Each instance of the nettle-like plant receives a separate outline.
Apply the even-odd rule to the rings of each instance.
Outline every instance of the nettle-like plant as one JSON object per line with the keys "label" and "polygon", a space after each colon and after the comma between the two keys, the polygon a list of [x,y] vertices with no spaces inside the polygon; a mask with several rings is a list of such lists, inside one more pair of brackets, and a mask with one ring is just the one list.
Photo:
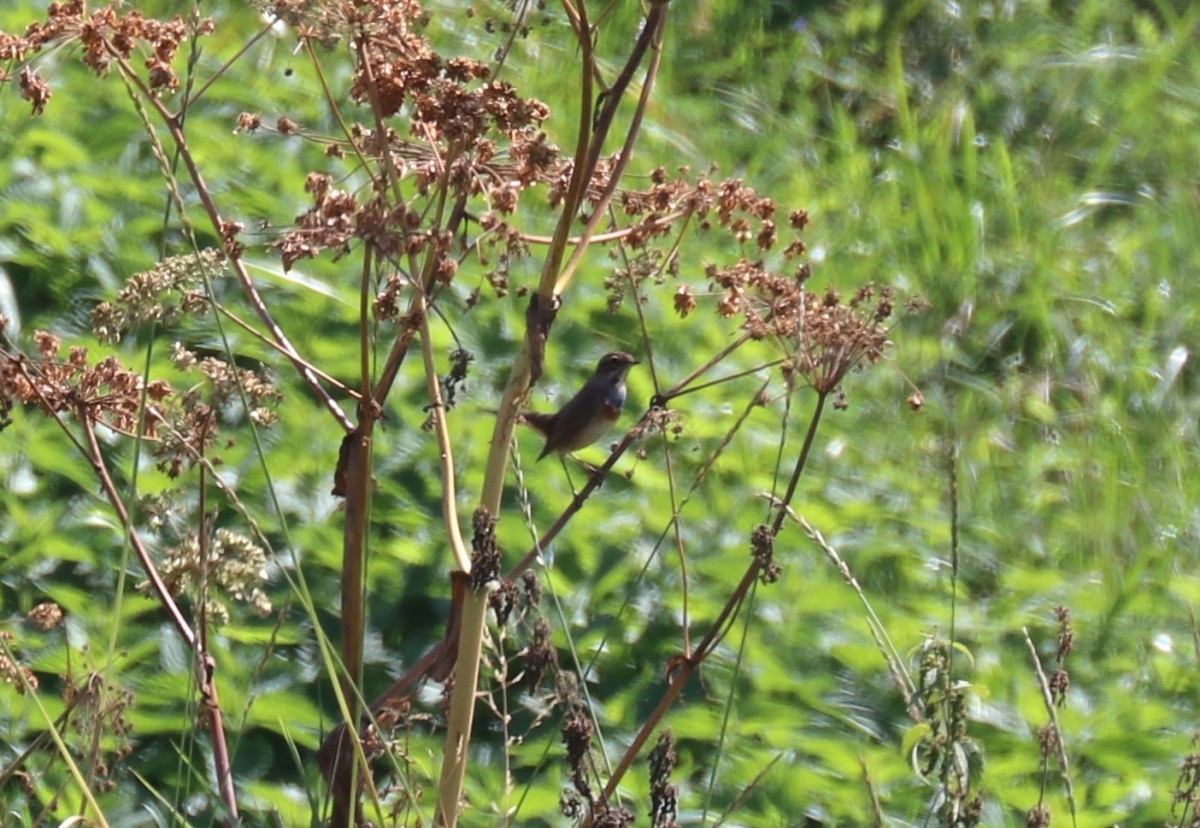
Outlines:
{"label": "nettle-like plant", "polygon": [[[303,608],[311,637],[341,717],[317,750],[332,825],[393,821],[454,825],[466,804],[495,796],[466,789],[472,744],[497,737],[474,724],[477,713],[493,717],[506,753],[515,745],[505,693],[529,687],[538,711],[530,729],[559,717],[566,752],[563,812],[588,824],[625,825],[634,821],[617,790],[638,756],[649,755],[652,824],[674,824],[676,751],[663,719],[763,584],[780,575],[777,550],[826,408],[845,405],[843,382],[852,371],[884,357],[894,310],[891,291],[866,285],[849,297],[810,287],[803,240],[807,213],[784,210],[740,181],[659,169],[637,176],[630,169],[661,63],[670,3],[651,0],[638,20],[568,0],[552,11],[518,2],[500,18],[462,12],[489,57],[449,56],[435,47],[420,3],[289,0],[261,4],[267,22],[259,35],[206,77],[195,55],[216,24],[200,17],[158,21],[116,4],[95,9],[71,0],[20,35],[0,34],[0,58],[37,116],[51,105],[51,77],[39,71],[50,55],[77,57],[102,80],[124,83],[165,181],[182,246],[92,312],[97,345],[65,345],[56,334],[10,335],[0,354],[0,407],[51,418],[95,476],[133,554],[141,584],[190,656],[205,757],[195,763],[215,815],[234,824],[243,808],[221,695],[222,661],[238,648],[212,639],[222,623],[245,611],[275,616],[281,629]],[[560,666],[553,623],[543,614],[544,554],[581,513],[604,510],[601,482],[631,448],[666,480],[673,514],[653,531],[675,546],[682,605],[670,609],[683,644],[665,665],[665,684],[610,767],[596,758],[600,707],[587,690],[589,665]],[[286,270],[310,259],[333,259],[357,286],[357,322],[340,347],[356,351],[357,376],[344,377],[303,352],[248,265],[247,253],[263,246],[219,196],[224,169],[205,168],[191,137],[198,119],[219,117],[204,106],[270,28],[285,27],[311,65],[336,132],[321,135],[288,117],[238,116],[228,140],[301,140],[322,148],[326,162],[302,184],[312,204],[271,244]],[[555,359],[555,332],[565,318],[581,325],[606,294],[608,310],[635,318],[637,352],[653,390],[600,465],[547,526],[533,513],[513,437],[534,387]],[[373,596],[368,577],[380,429],[388,409],[415,399],[435,451],[441,514],[425,567],[452,573],[438,593],[452,598],[444,632],[375,699],[363,689]],[[255,445],[269,478],[273,461],[258,436],[306,396],[282,399],[280,378],[291,372],[344,435],[339,455],[328,457],[342,535],[338,643],[326,639],[295,543],[263,526],[282,518],[279,506],[222,474],[219,454],[238,434]],[[688,602],[690,544],[679,516],[757,410],[780,410],[766,518],[736,527],[748,550],[716,610],[694,620]],[[71,806],[41,778],[26,752],[9,768],[51,815],[77,807],[95,824],[106,821],[96,780],[112,774],[138,736],[121,712],[137,702],[100,666],[85,676],[67,670],[62,716],[43,725],[76,790]],[[481,309],[517,296],[527,302],[481,470],[464,468],[458,400],[477,356],[459,342],[444,356],[439,343],[477,324]],[[556,27],[576,52],[575,117],[554,122],[566,150],[551,140],[551,107],[520,92],[512,65],[530,26]],[[708,396],[737,411],[683,483],[674,440],[687,423],[688,402]],[[140,498],[135,477],[114,473],[114,447],[124,442],[149,453],[177,487],[173,497]],[[444,736],[434,797],[414,781],[403,734],[432,725]],[[148,329],[151,354],[170,350],[170,365],[153,358],[137,371],[103,348]],[[669,348],[669,322],[725,331],[721,347]],[[5,643],[4,668],[21,691],[38,695],[37,672],[21,664],[20,642]],[[913,717],[924,716],[914,683],[882,635],[881,646]],[[231,332],[254,339],[266,357],[251,367],[227,346]],[[503,521],[524,522],[532,538],[527,551],[501,547]],[[787,439],[794,399],[813,405],[797,450]],[[459,514],[465,475],[483,476],[471,515]],[[218,333],[203,346],[186,340],[190,323]],[[432,683],[445,689],[441,705],[419,691]],[[623,41],[625,53],[599,55],[600,45]],[[94,740],[72,741],[85,718]],[[396,399],[406,376],[424,380]],[[520,824],[519,804],[501,816]]]}

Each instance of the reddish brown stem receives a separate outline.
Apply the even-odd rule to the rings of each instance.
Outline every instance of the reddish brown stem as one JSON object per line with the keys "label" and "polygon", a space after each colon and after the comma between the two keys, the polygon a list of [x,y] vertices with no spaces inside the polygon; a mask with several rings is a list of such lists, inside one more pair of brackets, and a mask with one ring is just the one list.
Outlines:
{"label": "reddish brown stem", "polygon": [[[226,244],[226,256],[241,284],[247,299],[284,354],[294,365],[304,381],[346,431],[353,431],[353,426],[346,414],[325,389],[316,375],[302,358],[274,319],[254,284],[240,256]],[[106,43],[110,55],[120,67],[123,75],[138,88],[144,98],[157,112],[173,138],[180,157],[184,162],[202,204],[217,235],[225,239],[226,221],[221,215],[199,170],[182,129],[179,118],[168,111],[164,104],[146,85],[115,47]]]}
{"label": "reddish brown stem", "polygon": [[231,826],[238,824],[238,809],[215,677],[215,662],[185,617],[159,574],[151,556],[133,525],[128,511],[108,469],[95,434],[95,424],[86,406],[81,403],[76,406],[75,413],[84,430],[88,452],[88,458],[101,485],[144,569],[152,587],[175,627],[196,656],[197,679],[200,693],[210,721],[213,744],[215,770],[222,799],[228,812],[227,824]]}
{"label": "reddish brown stem", "polygon": [[[743,605],[751,587],[760,574],[762,565],[759,559],[753,558],[741,580],[722,609],[692,653],[677,659],[668,688],[623,755],[604,789],[602,800],[606,802],[615,792],[621,780],[679,695],[695,670],[716,648]],[[828,393],[819,393],[817,403],[785,494],[772,527],[772,535],[777,537],[786,515],[786,509],[795,493],[799,479],[809,457]],[[592,825],[592,815],[584,823],[584,827]]]}

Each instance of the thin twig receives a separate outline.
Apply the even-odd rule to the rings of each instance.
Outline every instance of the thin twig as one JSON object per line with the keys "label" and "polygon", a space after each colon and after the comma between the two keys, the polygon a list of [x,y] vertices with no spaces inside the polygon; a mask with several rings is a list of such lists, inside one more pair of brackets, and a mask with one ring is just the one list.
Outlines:
{"label": "thin twig", "polygon": [[[276,322],[254,284],[240,255],[234,250],[226,250],[227,258],[237,275],[247,299],[284,353],[297,369],[305,382],[347,432],[353,431],[353,424],[321,384]],[[215,233],[225,239],[226,221],[222,217],[201,174],[176,116],[171,114],[159,98],[152,93],[116,48],[106,41],[105,45],[114,62],[121,68],[122,73],[138,87],[143,97],[157,112],[172,135]]]}
{"label": "thin twig", "polygon": [[1077,810],[1069,762],[1053,696],[1036,648],[1027,627],[1022,627],[1022,632],[1034,666],[1037,680],[1042,693],[1043,702],[1056,733],[1057,751],[1071,814],[1073,827],[1077,825]]}
{"label": "thin twig", "polygon": [[448,539],[458,569],[463,572],[471,572],[471,562],[461,532],[457,508],[458,488],[455,476],[452,441],[446,418],[446,408],[442,398],[440,385],[433,354],[432,341],[425,304],[423,299],[416,309],[420,316],[421,349],[424,361],[427,388],[430,398],[430,411],[439,448],[442,476],[442,494],[443,516]]}
{"label": "thin twig", "polygon": [[[678,210],[665,215],[651,217],[644,221],[628,227],[603,233],[594,234],[588,238],[589,243],[597,243],[619,241],[624,239],[635,233],[648,230],[668,227],[672,225],[680,218],[689,215],[691,211],[685,210]],[[520,240],[533,244],[544,245],[553,244],[554,238],[547,236],[523,233],[517,233],[516,235]],[[574,246],[583,243],[584,236],[576,236],[567,238],[567,244]]]}
{"label": "thin twig", "polygon": [[76,416],[83,428],[88,448],[87,457],[135,551],[153,589],[176,629],[192,651],[197,647],[197,635],[185,617],[159,574],[152,557],[134,526],[128,511],[110,474],[95,433],[94,421],[84,404],[76,405]]}
{"label": "thin twig", "polygon": [[868,627],[877,647],[880,651],[914,721],[919,722],[924,719],[915,700],[916,688],[885,628],[859,583],[837,551],[827,542],[822,533],[809,524],[807,520],[788,506],[775,502],[776,507],[783,509],[790,518],[804,529],[805,533],[826,555],[846,582],[856,593],[868,614]]}
{"label": "thin twig", "polygon": [[214,73],[199,89],[188,97],[187,102],[188,107],[194,106],[215,82],[220,79],[227,70],[244,55],[248,52],[251,47],[272,30],[279,19],[276,18],[268,21],[220,67]]}

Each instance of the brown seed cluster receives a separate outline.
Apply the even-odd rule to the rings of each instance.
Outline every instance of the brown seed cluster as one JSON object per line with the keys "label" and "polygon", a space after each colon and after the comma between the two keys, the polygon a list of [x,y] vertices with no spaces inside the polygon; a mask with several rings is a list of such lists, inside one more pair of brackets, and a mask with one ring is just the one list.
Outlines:
{"label": "brown seed cluster", "polygon": [[673,733],[668,729],[661,733],[655,746],[649,755],[651,798],[650,816],[652,828],[677,828],[678,792],[676,785],[669,780],[678,763],[678,758]]}
{"label": "brown seed cluster", "polygon": [[774,545],[775,537],[768,526],[760,523],[751,533],[751,547],[752,555],[758,567],[760,580],[763,584],[768,585],[776,582],[782,573],[782,567],[774,560]]}
{"label": "brown seed cluster", "polygon": [[[92,422],[103,424],[123,433],[136,433],[143,389],[148,399],[144,429],[147,437],[153,438],[164,416],[163,404],[175,394],[169,383],[158,379],[145,384],[142,376],[124,367],[115,356],[108,356],[92,366],[88,360],[88,349],[81,347],[72,347],[65,359],[60,356],[61,340],[45,330],[34,333],[37,357],[28,356],[15,348],[0,347],[0,411],[6,411],[17,405],[34,405],[49,415],[83,414]],[[0,329],[4,328],[4,320],[0,319]]]}
{"label": "brown seed cluster", "polygon": [[[35,673],[26,666],[9,658],[6,654],[0,653],[0,682],[13,685],[19,694],[24,695],[27,686],[35,692],[39,686],[39,681]],[[0,631],[0,636],[7,642],[11,642],[13,638],[12,634],[5,631]]]}
{"label": "brown seed cluster", "polygon": [[90,673],[78,680],[69,673],[65,678],[67,683],[62,697],[67,709],[71,712],[68,727],[79,736],[79,744],[105,745],[105,751],[92,766],[96,776],[92,784],[97,793],[108,793],[116,788],[114,763],[118,763],[130,755],[133,749],[131,742],[132,722],[124,714],[134,701],[132,693],[114,684],[98,673]]}
{"label": "brown seed cluster", "polygon": [[[488,212],[512,214],[523,191],[552,177],[559,153],[538,126],[549,117],[549,108],[538,100],[521,98],[510,83],[488,79],[488,64],[464,57],[446,57],[435,52],[422,31],[425,22],[419,3],[328,3],[278,2],[272,11],[296,25],[300,38],[325,43],[344,38],[352,39],[358,57],[349,94],[375,126],[351,125],[349,142],[338,142],[335,156],[353,150],[355,156],[374,159],[377,173],[369,192],[353,193],[333,187],[331,177],[315,172],[307,183],[314,205],[298,218],[298,227],[279,243],[285,267],[327,251],[344,256],[355,240],[369,241],[382,256],[395,260],[433,249],[435,257],[435,281],[447,284],[457,272],[458,260],[451,253],[452,235],[422,229],[424,211],[412,202],[446,186],[463,196],[483,198]],[[247,112],[238,118],[238,132],[253,132],[261,127],[261,117]],[[382,124],[403,110],[408,127],[406,135]]]}
{"label": "brown seed cluster", "polygon": [[59,605],[51,601],[46,601],[39,604],[30,611],[26,617],[36,628],[42,631],[48,631],[54,629],[60,625],[64,618],[64,613]]}
{"label": "brown seed cluster", "polygon": [[[174,91],[180,84],[172,65],[180,46],[191,35],[207,35],[213,31],[213,21],[207,17],[191,27],[179,17],[164,21],[147,18],[137,9],[121,13],[119,4],[114,3],[89,12],[83,0],[50,3],[45,22],[31,23],[23,36],[0,32],[0,63],[23,61],[48,47],[74,41],[82,45],[82,61],[97,74],[106,73],[115,60],[128,61],[137,50],[146,55],[143,62],[147,72],[147,86],[154,91]],[[33,68],[26,64],[21,70],[19,80],[22,96],[31,102],[35,115],[42,112],[51,95],[50,87]],[[0,69],[0,83],[9,79]]]}

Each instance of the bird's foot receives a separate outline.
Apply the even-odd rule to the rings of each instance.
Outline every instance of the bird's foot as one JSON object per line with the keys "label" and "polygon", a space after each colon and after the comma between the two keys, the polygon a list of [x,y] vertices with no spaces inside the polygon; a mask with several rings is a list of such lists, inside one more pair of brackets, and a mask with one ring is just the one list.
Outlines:
{"label": "bird's foot", "polygon": [[605,476],[603,469],[585,461],[579,461],[592,480],[595,481],[595,485],[598,489],[603,485],[603,481]]}

